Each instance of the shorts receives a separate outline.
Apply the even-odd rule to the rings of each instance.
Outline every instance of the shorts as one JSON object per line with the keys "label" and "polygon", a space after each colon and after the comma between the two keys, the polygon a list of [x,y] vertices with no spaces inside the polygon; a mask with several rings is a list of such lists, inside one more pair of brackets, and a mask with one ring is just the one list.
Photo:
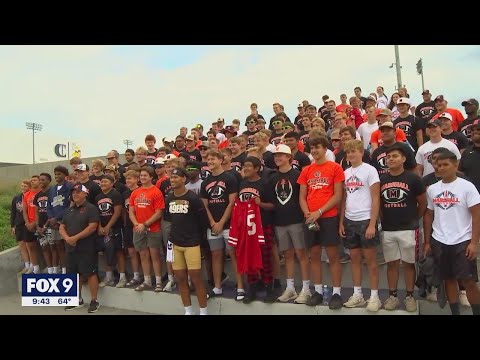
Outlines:
{"label": "shorts", "polygon": [[476,282],[478,281],[477,260],[468,260],[466,256],[466,249],[470,242],[471,241],[465,241],[461,243],[453,245],[447,245],[432,238],[431,241],[431,248],[436,268],[439,270],[440,280],[462,280],[471,279]]}
{"label": "shorts", "polygon": [[172,264],[173,270],[201,270],[201,253],[199,245],[192,247],[184,247],[173,245],[173,254],[174,258]]}
{"label": "shorts", "polygon": [[338,231],[339,222],[337,215],[336,217],[322,218],[318,219],[317,221],[320,227],[319,231],[313,231],[308,229],[308,227],[304,224],[305,243],[308,248],[319,245],[323,247],[332,246],[337,246],[341,243],[340,238]]}
{"label": "shorts", "polygon": [[370,220],[354,221],[344,218],[344,223],[345,237],[343,240],[344,247],[348,249],[352,249],[363,248],[361,249],[376,248],[380,244],[380,240],[377,226],[375,226],[375,234],[373,238],[369,239],[365,239],[365,233],[370,223]]}
{"label": "shorts", "polygon": [[86,251],[84,252],[67,252],[66,255],[67,269],[67,273],[77,273],[81,275],[88,276],[98,272],[98,257],[96,251]]}
{"label": "shorts", "polygon": [[400,230],[398,231],[384,231],[383,240],[382,244],[385,261],[390,262],[398,260],[411,264],[415,264],[418,244],[418,230]]}
{"label": "shorts", "polygon": [[20,241],[24,241],[26,237],[26,234],[27,230],[24,224],[20,225],[15,226],[15,237],[17,242]]}
{"label": "shorts", "polygon": [[25,230],[24,239],[23,239],[26,243],[30,243],[38,241],[37,240],[37,235],[35,235],[35,232],[31,232],[26,228],[25,227],[26,232]]}
{"label": "shorts", "polygon": [[133,232],[133,242],[134,246],[137,251],[143,250],[147,248],[155,248],[162,249],[162,235],[161,231],[155,232],[147,232],[149,231],[140,233]]}
{"label": "shorts", "polygon": [[123,247],[126,248],[132,248],[134,247],[133,240],[133,228],[129,227],[125,227],[122,229],[123,237]]}
{"label": "shorts", "polygon": [[161,223],[161,240],[163,243],[163,247],[167,248],[167,245],[169,238],[171,230],[171,223],[170,221],[162,220]]}
{"label": "shorts", "polygon": [[60,234],[58,229],[53,229],[52,227],[52,232],[51,236],[53,241],[58,241],[62,240],[62,236]]}
{"label": "shorts", "polygon": [[116,253],[118,250],[122,250],[122,234],[120,231],[116,231],[110,236],[110,240],[105,243],[105,236],[97,236],[97,252],[103,252],[105,256],[106,264],[109,266],[116,266]]}
{"label": "shorts", "polygon": [[229,233],[229,229],[224,229],[221,234],[215,235],[212,234],[211,229],[207,229],[207,238],[210,251],[214,251],[224,249],[224,248],[228,251],[229,251],[233,248],[228,244]]}
{"label": "shorts", "polygon": [[285,226],[275,226],[274,230],[275,232],[276,238],[278,241],[278,248],[280,252],[295,248],[296,250],[305,249],[304,223],[298,223],[296,224],[292,224]]}

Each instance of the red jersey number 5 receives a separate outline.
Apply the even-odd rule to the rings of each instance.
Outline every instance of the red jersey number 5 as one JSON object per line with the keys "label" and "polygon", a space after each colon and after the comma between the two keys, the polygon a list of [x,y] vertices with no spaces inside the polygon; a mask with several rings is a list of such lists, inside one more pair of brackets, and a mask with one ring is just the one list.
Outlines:
{"label": "red jersey number 5", "polygon": [[255,214],[250,214],[248,215],[247,216],[247,222],[248,230],[247,232],[249,236],[255,235],[256,231],[256,226],[255,222],[251,221],[255,219]]}

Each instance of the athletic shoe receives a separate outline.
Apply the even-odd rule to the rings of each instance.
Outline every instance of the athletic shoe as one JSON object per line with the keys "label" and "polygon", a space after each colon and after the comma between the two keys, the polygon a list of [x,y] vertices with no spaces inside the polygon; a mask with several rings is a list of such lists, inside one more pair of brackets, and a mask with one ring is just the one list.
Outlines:
{"label": "athletic shoe", "polygon": [[399,304],[399,300],[398,297],[390,296],[389,297],[384,303],[384,309],[389,311],[396,310]]}
{"label": "athletic shoe", "polygon": [[117,288],[122,288],[126,287],[127,281],[127,279],[125,278],[121,279],[120,279],[117,284],[116,287]]}
{"label": "athletic shoe", "polygon": [[461,290],[459,294],[459,301],[462,306],[471,307],[470,303],[469,302],[467,297],[466,292],[465,290]]}
{"label": "athletic shoe", "polygon": [[255,284],[250,284],[248,289],[247,290],[244,298],[243,301],[244,304],[250,304],[252,301],[256,300],[256,291]]}
{"label": "athletic shoe", "polygon": [[363,296],[364,295],[354,294],[349,298],[349,300],[342,305],[348,308],[363,307],[366,303]]}
{"label": "athletic shoe", "polygon": [[275,294],[274,286],[273,282],[271,283],[266,285],[266,295],[264,299],[264,302],[267,303],[273,303],[277,301],[278,297],[279,296]]}
{"label": "athletic shoe", "polygon": [[343,264],[349,263],[351,260],[350,255],[346,254],[340,258],[340,263]]}
{"label": "athletic shoe", "polygon": [[308,300],[312,297],[310,290],[304,291],[306,290],[302,290],[294,301],[294,303],[299,304],[306,304]]}
{"label": "athletic shoe", "polygon": [[175,281],[168,281],[163,290],[165,292],[171,292],[176,288],[176,284]]}
{"label": "athletic shoe", "polygon": [[98,301],[96,300],[92,300],[90,304],[88,309],[88,313],[94,313],[98,311],[100,307],[100,305]]}
{"label": "athletic shoe", "polygon": [[433,288],[432,287],[431,292],[428,292],[426,298],[427,301],[436,302],[437,302],[437,288]]}
{"label": "athletic shoe", "polygon": [[85,304],[83,300],[84,299],[80,299],[79,304],[78,306],[69,306],[65,307],[64,311],[69,311],[77,309],[82,308],[86,305]]}
{"label": "athletic shoe", "polygon": [[404,301],[405,306],[407,311],[410,312],[415,312],[417,309],[417,303],[413,296],[407,296]]}
{"label": "athletic shoe", "polygon": [[298,295],[295,290],[288,288],[286,288],[282,295],[280,297],[279,296],[277,300],[281,302],[287,302],[291,300],[295,300],[298,296]]}
{"label": "athletic shoe", "polygon": [[311,306],[317,306],[322,304],[323,302],[323,295],[315,291],[308,301],[307,300],[306,305]]}
{"label": "athletic shoe", "polygon": [[329,309],[333,310],[337,310],[342,308],[343,304],[343,301],[340,295],[338,294],[333,294],[328,303]]}
{"label": "athletic shoe", "polygon": [[99,283],[99,287],[102,288],[104,288],[106,286],[114,286],[114,282],[113,279],[111,279],[109,280],[105,279]]}
{"label": "athletic shoe", "polygon": [[367,300],[367,305],[366,310],[372,312],[376,312],[380,309],[382,305],[380,300],[377,296],[377,298],[371,298]]}

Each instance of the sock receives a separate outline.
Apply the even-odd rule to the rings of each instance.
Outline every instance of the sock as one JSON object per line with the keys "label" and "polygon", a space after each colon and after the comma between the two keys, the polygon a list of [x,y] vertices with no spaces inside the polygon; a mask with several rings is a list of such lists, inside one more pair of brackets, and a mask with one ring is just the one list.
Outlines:
{"label": "sock", "polygon": [[286,280],[287,284],[287,289],[295,290],[294,285],[294,279],[288,279]]}
{"label": "sock", "polygon": [[323,284],[318,284],[320,285],[315,284],[314,287],[315,287],[315,291],[320,294],[323,295]]}
{"label": "sock", "polygon": [[378,293],[378,289],[374,290],[372,288],[371,293],[371,298],[373,299],[377,299],[379,298]]}
{"label": "sock", "polygon": [[193,311],[192,306],[186,306],[188,307],[184,307],[185,311],[185,315],[192,315],[193,313]]}
{"label": "sock", "polygon": [[336,294],[341,295],[341,287],[333,287],[332,295]]}
{"label": "sock", "polygon": [[33,263],[30,263],[30,264],[29,268],[33,270],[33,266],[34,267]]}
{"label": "sock", "polygon": [[66,274],[66,267],[62,267],[62,274]]}
{"label": "sock", "polygon": [[207,308],[200,308],[200,315],[208,315]]}
{"label": "sock", "polygon": [[24,265],[25,263],[25,268],[28,269],[29,269],[31,265],[30,262],[25,262]]}
{"label": "sock", "polygon": [[120,273],[120,280],[126,280],[126,274],[124,273]]}
{"label": "sock", "polygon": [[107,271],[106,274],[105,281],[111,281],[113,278],[113,272],[111,271]]}
{"label": "sock", "polygon": [[406,291],[406,296],[409,297],[407,296],[413,297],[413,295],[414,291]]}
{"label": "sock", "polygon": [[135,280],[139,280],[140,279],[140,275],[139,272],[134,272],[134,278]]}
{"label": "sock", "polygon": [[54,274],[58,274],[59,272],[59,267],[58,266],[54,266],[53,268],[53,272]]}
{"label": "sock", "polygon": [[451,308],[452,315],[460,315],[460,307],[459,303],[451,303],[449,304],[450,306],[450,310]]}
{"label": "sock", "polygon": [[221,289],[214,287],[213,290],[214,293],[218,295],[222,294],[223,292],[224,291],[220,288]]}
{"label": "sock", "polygon": [[144,278],[144,283],[146,283],[146,284],[151,286],[152,285],[151,280],[151,276],[149,276],[145,275]]}
{"label": "sock", "polygon": [[389,295],[394,297],[398,297],[398,293],[397,289],[393,290],[389,290]]}
{"label": "sock", "polygon": [[355,287],[354,285],[354,294],[362,296],[363,295],[362,292],[362,287]]}
{"label": "sock", "polygon": [[473,315],[479,316],[480,314],[480,304],[471,304],[471,308],[472,308]]}
{"label": "sock", "polygon": [[237,292],[241,292],[245,293],[245,290],[243,288],[239,288],[238,287]]}
{"label": "sock", "polygon": [[162,283],[161,278],[161,276],[157,276],[155,277],[156,281],[156,284],[161,284]]}
{"label": "sock", "polygon": [[309,289],[310,285],[310,280],[303,280],[302,283],[302,290],[306,292],[307,292],[311,289]]}
{"label": "sock", "polygon": [[168,274],[168,281],[174,282],[174,278],[173,274]]}
{"label": "sock", "polygon": [[48,274],[53,274],[53,267],[48,267],[47,270]]}
{"label": "sock", "polygon": [[33,267],[33,271],[35,274],[39,274],[40,273],[40,269],[39,265],[34,265]]}

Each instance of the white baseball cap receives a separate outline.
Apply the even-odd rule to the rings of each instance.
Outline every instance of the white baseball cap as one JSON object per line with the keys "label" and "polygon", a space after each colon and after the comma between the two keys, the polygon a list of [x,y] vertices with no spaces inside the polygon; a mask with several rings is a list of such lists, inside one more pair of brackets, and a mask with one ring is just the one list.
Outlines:
{"label": "white baseball cap", "polygon": [[441,113],[438,117],[438,119],[445,118],[451,121],[453,121],[453,119],[451,115],[452,114],[447,113],[449,112],[443,112],[445,113]]}
{"label": "white baseball cap", "polygon": [[398,106],[400,104],[404,104],[411,105],[410,99],[406,97],[402,97],[400,98],[399,98],[396,105]]}
{"label": "white baseball cap", "polygon": [[290,154],[291,156],[291,151],[290,147],[284,144],[280,144],[276,146],[273,152],[275,154],[279,153],[279,154],[283,153],[284,154]]}

